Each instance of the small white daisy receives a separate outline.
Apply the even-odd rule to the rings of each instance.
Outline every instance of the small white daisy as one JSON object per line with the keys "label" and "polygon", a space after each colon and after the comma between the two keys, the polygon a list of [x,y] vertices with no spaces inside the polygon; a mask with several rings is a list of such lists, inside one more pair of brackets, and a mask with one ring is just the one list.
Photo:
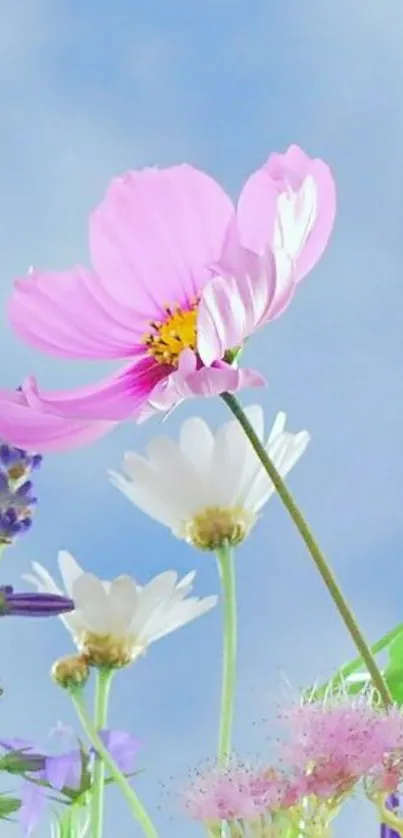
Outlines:
{"label": "small white daisy", "polygon": [[[125,454],[123,467],[126,474],[122,475],[114,471],[108,472],[112,483],[143,511],[172,530],[174,534],[202,550],[215,550],[227,544],[234,546],[242,541],[254,525],[263,506],[275,491],[274,486],[260,462],[243,430],[236,420],[229,421],[214,434],[203,419],[195,417],[183,422],[178,443],[167,437],[157,437],[147,446],[147,459],[132,451]],[[286,475],[302,455],[310,439],[309,433],[304,431],[294,434],[285,430],[286,414],[278,413],[265,447],[282,478]],[[264,437],[264,416],[261,406],[251,406],[244,411],[261,441]]]}
{"label": "small white daisy", "polygon": [[[72,635],[80,653],[84,654],[91,665],[123,666],[131,662],[152,643],[208,611],[217,603],[217,596],[211,596],[200,599],[187,596],[191,590],[195,573],[191,572],[179,581],[175,571],[166,571],[155,577],[143,587],[129,576],[121,576],[110,582],[100,580],[94,574],[83,571],[71,554],[66,551],[60,551],[58,560],[64,588],[75,603],[75,610],[64,616],[63,622]],[[32,566],[35,573],[24,575],[24,579],[34,585],[38,591],[58,593],[62,592],[48,572],[41,564],[34,562]]]}

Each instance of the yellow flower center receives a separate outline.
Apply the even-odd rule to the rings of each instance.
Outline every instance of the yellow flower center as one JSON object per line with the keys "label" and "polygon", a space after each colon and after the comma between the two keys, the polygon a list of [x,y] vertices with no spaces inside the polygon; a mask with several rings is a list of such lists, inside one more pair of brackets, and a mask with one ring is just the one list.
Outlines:
{"label": "yellow flower center", "polygon": [[26,475],[27,469],[25,465],[21,464],[17,464],[12,466],[8,469],[8,475],[11,480],[16,481],[20,479]]}
{"label": "yellow flower center", "polygon": [[81,652],[85,657],[90,666],[117,668],[121,668],[130,664],[138,657],[146,651],[144,645],[139,643],[134,635],[128,635],[121,637],[109,634],[99,634],[95,632],[85,631],[77,638],[78,644]]}
{"label": "yellow flower center", "polygon": [[158,363],[177,366],[179,357],[183,350],[189,348],[194,351],[196,347],[197,337],[197,301],[188,309],[183,309],[179,306],[165,306],[167,318],[163,321],[150,321],[151,331],[144,335],[143,341],[147,347],[148,354],[154,357]]}
{"label": "yellow flower center", "polygon": [[228,508],[210,507],[197,515],[185,525],[183,537],[200,550],[216,550],[224,546],[236,546],[246,537],[256,521],[256,515],[241,507]]}

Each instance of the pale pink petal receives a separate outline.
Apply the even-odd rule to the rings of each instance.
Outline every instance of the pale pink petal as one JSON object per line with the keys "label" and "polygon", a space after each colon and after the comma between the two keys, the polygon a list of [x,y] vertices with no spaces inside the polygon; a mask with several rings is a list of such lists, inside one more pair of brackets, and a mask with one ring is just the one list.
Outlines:
{"label": "pale pink petal", "polygon": [[[153,390],[156,384],[169,373],[170,369],[158,364],[151,358],[145,358],[120,370],[111,376],[93,385],[83,386],[69,390],[57,390],[47,394],[41,393],[37,395],[46,409],[65,417],[98,420],[118,421],[134,416]],[[32,385],[32,379],[24,384],[24,393]],[[35,396],[30,388],[30,396],[32,400]]]}
{"label": "pale pink petal", "polygon": [[235,392],[241,389],[265,386],[265,379],[258,373],[249,369],[232,367],[228,364],[222,362],[211,367],[203,367],[197,370],[197,359],[190,350],[186,350],[182,354],[178,370],[173,373],[166,379],[157,385],[149,397],[146,410],[140,414],[142,420],[149,417],[152,408],[156,411],[165,411],[173,409],[180,402],[186,399],[197,397],[211,397],[219,395],[226,391]]}
{"label": "pale pink petal", "polygon": [[272,244],[273,240],[278,198],[280,189],[264,166],[251,175],[244,186],[239,198],[237,209],[237,217],[240,239],[243,246],[259,254],[263,253]]}
{"label": "pale pink petal", "polygon": [[[270,246],[265,245],[255,251],[242,246],[240,242],[240,232],[238,228],[238,218],[234,216],[228,228],[220,258],[213,268],[217,274],[226,277],[233,276],[246,279],[240,289],[246,308],[250,313],[250,322],[247,329],[246,334],[251,334],[256,326],[275,318],[285,310],[292,298],[296,286],[294,262],[283,248],[274,252]],[[276,196],[276,207],[278,202],[278,196]],[[207,287],[202,295],[206,295]]]}
{"label": "pale pink petal", "polygon": [[274,294],[268,314],[264,321],[273,320],[283,313],[290,303],[294,295],[297,285],[296,276],[291,267],[290,261],[285,253],[280,255],[282,256],[277,255],[276,261],[276,282]]}
{"label": "pale pink petal", "polygon": [[213,276],[217,274],[227,277],[236,276],[240,273],[240,266],[243,265],[245,249],[241,244],[238,223],[237,213],[234,212],[228,225],[218,259],[210,265]]}
{"label": "pale pink petal", "polygon": [[[297,146],[293,145],[283,154],[272,154],[265,165],[250,177],[241,194],[238,206],[238,222],[242,244],[260,254],[269,244],[276,250],[280,227],[285,235],[287,253],[293,258],[296,282],[302,279],[312,268],[320,258],[328,242],[334,223],[336,208],[335,184],[329,167],[320,159],[313,159]],[[279,210],[284,219],[278,220]],[[288,227],[284,231],[285,220]],[[290,244],[293,252],[289,252]]]}
{"label": "pale pink petal", "polygon": [[336,211],[336,189],[330,168],[321,160],[313,160],[309,173],[315,182],[317,197],[317,210],[316,221],[303,249],[299,256],[297,264],[297,282],[305,277],[320,259],[327,245],[334,226]]}
{"label": "pale pink petal", "polygon": [[4,441],[28,451],[45,452],[68,450],[82,445],[86,445],[103,436],[115,427],[115,422],[102,421],[92,422],[62,417],[49,412],[43,404],[37,403],[36,407],[29,404],[23,393],[4,389],[0,393],[0,436]]}
{"label": "pale pink petal", "polygon": [[204,290],[199,306],[197,324],[197,345],[198,353],[203,363],[209,366],[215,361],[223,358],[226,351],[241,344],[246,332],[246,318],[247,314],[238,290],[238,282],[235,277],[225,278],[218,276],[211,281]]}
{"label": "pale pink petal", "polygon": [[9,319],[17,334],[29,343],[44,351],[63,357],[91,358],[119,358],[130,357],[145,349],[137,345],[145,330],[146,319],[136,318],[132,311],[128,314],[104,289],[98,276],[85,268],[78,266],[66,272],[30,272],[27,277],[15,281],[13,294],[9,306]]}
{"label": "pale pink petal", "polygon": [[164,304],[190,305],[211,276],[207,266],[218,259],[228,223],[234,211],[230,200],[219,185],[206,174],[187,165],[165,169],[146,169],[140,172],[130,171],[113,181],[103,201],[93,214],[90,221],[90,246],[93,263],[110,295],[131,309],[148,311],[151,318],[162,317]]}
{"label": "pale pink petal", "polygon": [[223,358],[226,351],[238,347],[264,322],[271,318],[272,304],[276,289],[276,270],[272,254],[269,250],[261,257],[240,247],[238,254],[238,264],[233,267],[234,275],[225,278],[221,276],[215,277],[204,289],[199,306],[197,331],[198,335],[197,347],[201,359],[208,367],[215,361]]}

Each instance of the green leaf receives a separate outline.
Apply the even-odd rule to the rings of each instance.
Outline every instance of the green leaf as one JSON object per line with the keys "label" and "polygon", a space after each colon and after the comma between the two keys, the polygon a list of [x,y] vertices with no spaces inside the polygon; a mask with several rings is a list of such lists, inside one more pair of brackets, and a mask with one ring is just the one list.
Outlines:
{"label": "green leaf", "polygon": [[[140,769],[136,771],[131,773],[124,773],[124,775],[126,779],[130,779],[139,775],[143,773],[145,769]],[[113,777],[107,777],[105,780],[105,785],[112,784],[116,781]]]}
{"label": "green leaf", "polygon": [[403,706],[403,661],[400,665],[396,666],[391,663],[385,670],[383,674],[388,687],[394,701],[399,706]]}
{"label": "green leaf", "polygon": [[394,701],[401,707],[403,704],[403,632],[392,641],[388,648],[388,652],[389,662],[384,672],[384,676]]}
{"label": "green leaf", "polygon": [[0,794],[0,819],[9,820],[9,815],[16,813],[20,809],[21,805],[21,801],[15,797],[9,796],[5,794]]}
{"label": "green leaf", "polygon": [[[361,657],[358,657],[339,668],[333,676],[317,688],[313,687],[305,691],[305,697],[312,701],[321,700],[327,692],[335,690],[342,685],[350,695],[354,695],[361,690],[367,674]],[[371,648],[372,653],[375,655],[380,653],[381,651],[386,650],[390,653],[391,648],[394,647],[394,654],[401,656],[399,650],[401,650],[402,672],[403,674],[403,622],[379,639]],[[357,681],[348,681],[349,677],[360,671],[363,667],[363,679],[361,684]],[[392,672],[392,680],[396,690],[396,674]],[[393,698],[397,701],[394,696],[392,691]],[[389,670],[388,677],[391,675]]]}
{"label": "green leaf", "polygon": [[391,662],[395,665],[403,665],[403,632],[397,636],[388,647],[388,654]]}
{"label": "green leaf", "polygon": [[19,774],[23,775],[26,771],[36,771],[43,767],[43,759],[39,756],[33,756],[28,754],[23,748],[19,750],[11,750],[0,757],[0,771],[4,771],[11,774]]}

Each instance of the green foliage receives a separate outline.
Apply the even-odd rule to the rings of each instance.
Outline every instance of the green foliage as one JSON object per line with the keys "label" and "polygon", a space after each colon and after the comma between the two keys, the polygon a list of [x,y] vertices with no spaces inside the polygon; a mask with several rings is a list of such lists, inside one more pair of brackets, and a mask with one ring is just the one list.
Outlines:
{"label": "green foliage", "polygon": [[0,796],[0,819],[5,820],[10,820],[10,815],[15,814],[19,810],[21,805],[21,801],[14,797],[2,793]]}
{"label": "green foliage", "polygon": [[[383,651],[387,652],[389,659],[388,664],[382,672],[394,700],[399,706],[403,706],[403,622],[384,635],[371,647],[371,651],[376,655]],[[354,695],[362,691],[363,687],[369,682],[369,677],[361,658],[357,657],[339,668],[335,674],[319,687],[314,686],[305,692],[305,698],[310,701],[321,700],[326,694],[336,693],[341,687],[348,695]]]}
{"label": "green foliage", "polygon": [[394,700],[399,706],[403,706],[403,630],[390,644],[387,649],[389,658],[388,663],[383,673],[387,684]]}
{"label": "green foliage", "polygon": [[52,825],[51,832],[51,838],[85,838],[89,833],[88,831],[89,823],[88,813],[83,816],[82,808],[78,809],[74,806],[70,806],[66,811],[63,816],[58,818]]}

